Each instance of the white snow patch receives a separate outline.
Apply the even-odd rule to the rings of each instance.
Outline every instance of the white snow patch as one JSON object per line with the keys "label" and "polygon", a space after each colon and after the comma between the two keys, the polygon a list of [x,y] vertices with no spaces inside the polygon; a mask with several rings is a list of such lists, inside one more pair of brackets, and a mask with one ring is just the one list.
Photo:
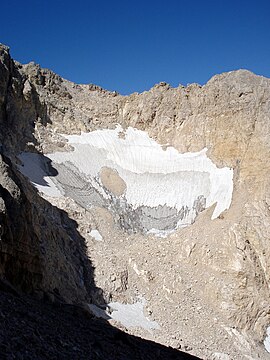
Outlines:
{"label": "white snow patch", "polygon": [[110,308],[110,312],[101,309],[93,304],[88,304],[90,309],[96,316],[104,318],[108,318],[108,316],[116,321],[120,322],[124,326],[127,328],[136,327],[140,327],[150,331],[150,330],[155,329],[160,329],[159,325],[156,321],[152,321],[147,318],[144,314],[144,306],[146,302],[144,298],[140,298],[140,300],[133,304],[124,304],[117,302],[113,302],[108,304],[109,308]]}
{"label": "white snow patch", "polygon": [[224,353],[215,352],[214,354],[213,352],[212,359],[213,360],[229,360],[231,359],[229,355]]}
{"label": "white snow patch", "polygon": [[[151,207],[163,206],[174,207],[179,210],[184,206],[192,209],[195,200],[201,195],[206,196],[206,208],[217,203],[211,219],[218,217],[222,211],[229,208],[231,202],[233,189],[233,170],[227,167],[219,168],[206,156],[207,148],[197,152],[180,154],[174,147],[169,147],[164,151],[160,145],[148,136],[146,132],[130,127],[125,132],[125,138],[119,138],[119,132],[123,130],[119,125],[115,130],[104,129],[78,135],[71,135],[65,136],[68,141],[74,148],[74,152],[60,152],[46,155],[56,163],[71,162],[83,173],[89,177],[97,176],[102,167],[106,166],[116,169],[127,185],[125,197],[134,209],[143,205]],[[189,218],[183,219],[184,223],[191,223],[196,213],[190,211]]]}
{"label": "white snow patch", "polygon": [[103,239],[103,238],[99,231],[95,229],[92,229],[89,234],[97,241],[102,241]]}
{"label": "white snow patch", "polygon": [[149,234],[157,236],[155,237],[165,238],[169,235],[173,233],[175,231],[173,230],[160,230],[152,228],[153,229],[151,229],[146,233]]}
{"label": "white snow patch", "polygon": [[19,167],[20,172],[27,177],[28,177],[35,187],[41,192],[48,196],[53,197],[61,197],[62,194],[55,184],[50,176],[47,176],[46,172],[42,169],[41,158],[39,154],[31,153],[22,153],[18,156],[22,163]]}
{"label": "white snow patch", "polygon": [[270,326],[269,326],[266,331],[266,336],[264,342],[265,349],[270,353]]}
{"label": "white snow patch", "polygon": [[108,305],[112,308],[112,312],[110,315],[113,319],[119,322],[123,325],[128,328],[133,327],[141,327],[148,330],[155,329],[161,329],[158,323],[154,321],[151,321],[145,316],[143,311],[145,302],[143,298],[142,300],[136,303],[132,304],[122,304],[118,302],[113,302]]}

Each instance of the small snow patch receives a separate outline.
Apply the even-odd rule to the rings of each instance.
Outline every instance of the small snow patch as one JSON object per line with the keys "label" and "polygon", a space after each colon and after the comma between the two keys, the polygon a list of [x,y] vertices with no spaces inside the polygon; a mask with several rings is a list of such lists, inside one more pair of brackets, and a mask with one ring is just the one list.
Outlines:
{"label": "small snow patch", "polygon": [[230,356],[228,354],[215,352],[215,354],[214,352],[211,358],[211,360],[230,360]]}
{"label": "small snow patch", "polygon": [[173,233],[174,232],[174,228],[173,230],[160,230],[152,228],[153,229],[151,229],[146,233],[150,235],[155,235],[156,237],[165,238],[169,235]]}
{"label": "small snow patch", "polygon": [[91,229],[90,236],[91,236],[97,241],[103,241],[103,238],[99,231],[95,229],[93,229],[92,231]]}
{"label": "small snow patch", "polygon": [[140,327],[150,331],[154,329],[160,329],[159,325],[156,321],[152,321],[147,318],[144,314],[144,306],[146,302],[144,298],[140,298],[140,300],[133,304],[124,304],[117,302],[113,302],[108,304],[110,311],[106,311],[101,309],[93,304],[89,304],[89,307],[96,316],[104,318],[108,318],[108,315],[112,319],[119,322],[127,328],[136,327]]}
{"label": "small snow patch", "polygon": [[270,353],[270,326],[269,326],[266,331],[266,336],[264,342],[265,349]]}
{"label": "small snow patch", "polygon": [[62,195],[60,191],[52,179],[52,177],[48,175],[44,169],[43,159],[40,154],[32,153],[22,153],[18,156],[22,163],[19,167],[20,172],[24,175],[29,178],[32,183],[38,190],[38,191],[43,193],[48,196],[53,197],[61,197]]}
{"label": "small snow patch", "polygon": [[138,302],[133,304],[122,304],[118,302],[114,302],[109,304],[112,311],[110,315],[113,319],[119,322],[123,325],[128,328],[135,327],[141,327],[147,330],[156,329],[161,329],[158,323],[154,321],[151,321],[145,316],[143,311],[145,302],[142,300]]}

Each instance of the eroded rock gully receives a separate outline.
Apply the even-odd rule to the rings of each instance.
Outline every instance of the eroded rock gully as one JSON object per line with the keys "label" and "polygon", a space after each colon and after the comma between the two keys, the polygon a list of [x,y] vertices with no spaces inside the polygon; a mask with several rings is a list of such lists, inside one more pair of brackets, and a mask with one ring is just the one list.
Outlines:
{"label": "eroded rock gully", "polygon": [[[1,204],[1,276],[21,290],[56,301],[91,304],[91,312],[112,318],[108,321],[127,332],[190,352],[205,359],[265,359],[269,356],[263,344],[270,321],[269,282],[269,253],[270,223],[269,168],[270,80],[242,70],[216,75],[204,86],[193,84],[186,87],[171,88],[168,84],[160,83],[145,93],[122,96],[93,85],[76,85],[33,63],[22,65],[12,60],[6,47],[0,46]],[[143,326],[127,326],[133,322],[126,317],[121,324],[119,304],[126,304],[129,312],[141,311],[142,320],[155,325],[153,329]]]}

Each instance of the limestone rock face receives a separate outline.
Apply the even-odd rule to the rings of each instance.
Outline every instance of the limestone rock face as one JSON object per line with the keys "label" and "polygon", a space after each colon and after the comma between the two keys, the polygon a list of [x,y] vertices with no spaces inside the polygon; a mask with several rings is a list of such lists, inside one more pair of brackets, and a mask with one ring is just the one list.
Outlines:
{"label": "limestone rock face", "polygon": [[86,253],[85,242],[77,230],[77,223],[69,218],[66,212],[55,207],[39,196],[35,190],[17,170],[18,160],[13,156],[20,150],[25,149],[38,151],[38,146],[34,147],[37,143],[34,134],[35,122],[41,121],[41,116],[45,119],[47,114],[41,112],[47,107],[42,105],[34,89],[34,85],[29,82],[26,77],[19,74],[17,67],[9,56],[7,47],[1,46],[0,51],[1,57],[0,66],[1,72],[0,85],[1,95],[1,111],[0,122],[1,126],[0,183],[1,229],[0,252],[1,259],[0,266],[0,277],[3,277],[23,291],[38,293],[42,296],[56,297],[69,302],[91,300],[98,292],[93,283],[93,270]]}
{"label": "limestone rock face", "polygon": [[2,155],[0,165],[1,171],[0,180],[1,202],[1,233],[0,252],[1,256],[0,269],[0,277],[4,278],[21,290],[25,292],[35,293],[42,297],[47,296],[69,302],[79,302],[85,300],[91,301],[97,291],[93,282],[92,267],[86,253],[84,240],[78,232],[76,223],[67,216],[66,212],[55,207],[40,197],[25,181],[21,175],[8,158]]}
{"label": "limestone rock face", "polygon": [[42,277],[41,260],[39,256],[40,249],[38,237],[34,229],[34,224],[31,205],[25,196],[20,185],[20,181],[10,167],[10,163],[1,156],[1,174],[0,178],[1,186],[1,268],[0,273],[3,275],[15,285],[19,287],[23,290],[32,290],[41,283]]}
{"label": "limestone rock face", "polygon": [[[22,65],[11,60],[7,47],[0,45],[0,136],[2,159],[0,165],[1,197],[0,204],[1,218],[0,271],[9,281],[23,289],[57,294],[69,301],[121,302],[136,303],[138,296],[145,296],[149,318],[159,323],[160,330],[149,333],[140,328],[128,331],[176,347],[191,346],[194,354],[209,359],[228,358],[268,358],[263,346],[266,329],[270,324],[269,290],[270,282],[270,164],[270,80],[245,70],[240,70],[214,76],[206,85],[191,84],[186,87],[171,88],[168,84],[160,83],[148,91],[125,96],[104,90],[94,85],[77,85],[33,63]],[[119,212],[130,187],[123,171],[112,164],[112,156],[107,157],[108,162],[95,165],[95,160],[104,157],[104,146],[97,146],[85,161],[95,168],[91,174],[91,185],[87,173],[81,172],[67,157],[64,163],[56,160],[71,154],[76,157],[76,146],[68,140],[68,135],[115,129],[120,125],[119,143],[125,143],[130,128],[143,131],[165,151],[181,154],[199,152],[207,148],[206,155],[218,169],[228,168],[233,174],[233,188],[231,202],[214,219],[215,203],[207,204],[207,193],[195,203],[196,215],[189,226],[167,233],[163,239],[141,230],[127,213],[135,210],[126,206],[125,211]],[[36,185],[44,187],[41,195],[17,169],[24,164],[19,152],[32,152],[42,160],[43,167]],[[147,208],[140,204],[143,224],[162,218],[164,213],[174,225],[178,220],[173,209]],[[57,188],[58,196],[49,195],[45,190],[49,183]],[[94,184],[97,188],[103,185],[104,197],[92,191]],[[95,284],[93,278],[93,267],[95,267]],[[99,234],[97,239],[90,234]],[[120,160],[125,157],[117,154]]]}
{"label": "limestone rock face", "polygon": [[46,110],[46,104],[41,102],[36,92],[34,85],[27,80],[27,77],[19,72],[20,64],[14,63],[9,54],[8,48],[4,46],[0,46],[0,117],[1,130],[0,139],[1,144],[11,153],[15,153],[23,148],[28,149],[38,143],[33,135],[33,130],[36,121],[46,125],[48,120]]}

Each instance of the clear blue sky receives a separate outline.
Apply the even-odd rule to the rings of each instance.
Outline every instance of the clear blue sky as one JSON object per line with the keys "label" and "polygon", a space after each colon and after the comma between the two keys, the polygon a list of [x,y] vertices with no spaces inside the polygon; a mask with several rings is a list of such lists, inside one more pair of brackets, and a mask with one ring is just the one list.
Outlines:
{"label": "clear blue sky", "polygon": [[214,74],[241,68],[245,68],[270,78],[270,0],[245,1],[217,0],[158,0],[154,1],[102,0],[91,1],[83,0],[70,1],[54,0],[6,0],[1,2],[0,42],[10,46],[12,57],[23,63],[34,61],[44,67],[51,69],[65,78],[78,83],[94,83],[110,90],[115,90],[123,94],[147,90],[160,81],[168,82],[173,86],[195,82],[203,84]]}

